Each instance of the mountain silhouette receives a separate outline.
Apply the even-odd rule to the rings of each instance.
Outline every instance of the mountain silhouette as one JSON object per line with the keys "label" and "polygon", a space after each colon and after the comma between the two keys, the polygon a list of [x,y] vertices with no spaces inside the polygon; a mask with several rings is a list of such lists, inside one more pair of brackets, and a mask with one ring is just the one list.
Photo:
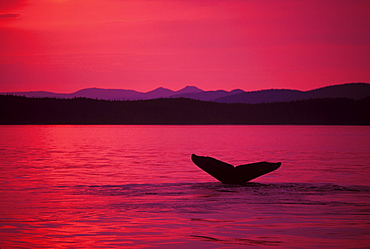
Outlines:
{"label": "mountain silhouette", "polygon": [[237,94],[216,99],[212,100],[215,102],[226,103],[243,103],[250,104],[265,103],[282,102],[302,100],[308,99],[325,98],[346,98],[358,100],[370,97],[370,84],[364,83],[351,83],[339,85],[329,86],[308,91],[300,91],[296,90],[280,89],[264,90],[252,92],[245,92]]}
{"label": "mountain silhouette", "polygon": [[240,89],[235,89],[231,91],[220,90],[212,91],[204,91],[195,86],[189,86],[177,91],[161,87],[148,92],[139,92],[134,90],[118,89],[88,88],[72,93],[57,93],[42,91],[20,92],[5,92],[0,94],[7,95],[7,94],[19,96],[32,97],[39,97],[60,98],[64,99],[80,97],[87,98],[107,100],[145,100],[161,98],[187,98],[196,100],[209,101],[223,103],[241,103],[252,104],[265,103],[282,102],[321,98],[347,98],[357,100],[370,97],[370,84],[366,83],[347,83],[349,84],[334,85],[306,91],[302,91],[291,89],[272,89],[246,92]]}
{"label": "mountain silhouette", "polygon": [[225,97],[231,97],[235,95],[240,93],[244,93],[244,91],[239,89],[236,89],[229,92],[228,92],[224,90],[208,91],[204,91],[195,93],[191,93],[177,94],[172,96],[172,97],[181,98],[188,98],[197,100],[208,101],[212,101]]}
{"label": "mountain silhouette", "polygon": [[[67,98],[71,98],[82,97],[97,99],[116,100],[125,100],[140,99],[142,95],[138,92],[133,90],[113,89],[90,88],[89,88],[85,89],[83,89],[78,91],[74,93],[69,94]],[[27,95],[24,96],[28,97]]]}
{"label": "mountain silhouette", "polygon": [[202,92],[204,92],[204,91],[195,86],[186,86],[186,87],[176,92],[176,95],[181,94],[194,94]]}

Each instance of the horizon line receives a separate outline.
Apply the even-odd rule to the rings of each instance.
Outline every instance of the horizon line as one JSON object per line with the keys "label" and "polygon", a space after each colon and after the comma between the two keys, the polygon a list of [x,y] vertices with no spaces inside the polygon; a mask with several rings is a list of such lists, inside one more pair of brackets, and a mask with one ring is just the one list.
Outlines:
{"label": "horizon line", "polygon": [[70,94],[75,93],[79,91],[89,89],[110,90],[119,90],[134,91],[140,93],[146,93],[154,91],[160,89],[169,90],[175,92],[181,91],[182,90],[188,87],[194,87],[200,90],[205,92],[212,91],[225,91],[229,92],[237,90],[241,90],[245,92],[253,92],[269,90],[296,90],[305,92],[327,87],[343,85],[354,84],[370,84],[370,83],[366,82],[348,82],[346,83],[342,83],[336,84],[326,85],[319,87],[313,88],[308,90],[304,90],[289,88],[265,88],[257,90],[245,90],[240,88],[236,88],[228,91],[228,90],[223,89],[211,90],[206,90],[202,89],[195,85],[187,85],[183,87],[178,90],[173,90],[170,88],[160,86],[148,91],[140,91],[132,89],[118,88],[105,88],[93,86],[91,87],[82,88],[72,92],[58,92],[42,90],[19,91],[1,91],[0,93],[16,93],[37,92],[46,92],[51,93],[66,94]]}

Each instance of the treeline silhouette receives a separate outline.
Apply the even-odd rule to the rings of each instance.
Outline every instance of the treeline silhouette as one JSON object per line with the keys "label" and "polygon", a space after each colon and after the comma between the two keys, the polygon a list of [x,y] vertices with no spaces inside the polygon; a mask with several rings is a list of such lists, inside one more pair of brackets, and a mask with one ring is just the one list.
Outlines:
{"label": "treeline silhouette", "polygon": [[331,99],[315,99],[298,101],[260,104],[230,104],[201,101],[183,98],[174,98],[131,101],[114,101],[80,98],[67,99],[45,98],[31,98],[8,95],[0,95],[0,124],[250,124],[278,124],[307,125],[370,125],[370,98],[355,100],[343,98]]}

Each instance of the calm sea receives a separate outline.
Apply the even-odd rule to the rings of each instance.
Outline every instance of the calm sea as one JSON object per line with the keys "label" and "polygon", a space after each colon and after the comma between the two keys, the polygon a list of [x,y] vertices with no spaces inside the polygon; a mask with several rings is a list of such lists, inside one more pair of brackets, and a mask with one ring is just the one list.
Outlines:
{"label": "calm sea", "polygon": [[[0,245],[2,249],[15,248],[255,248],[370,248],[370,127],[352,126],[119,126],[40,125],[36,126],[0,126]],[[256,179],[245,186],[223,185],[193,164],[190,157],[192,153],[204,156],[211,156],[235,165],[259,161],[282,162],[282,166],[276,171]]]}

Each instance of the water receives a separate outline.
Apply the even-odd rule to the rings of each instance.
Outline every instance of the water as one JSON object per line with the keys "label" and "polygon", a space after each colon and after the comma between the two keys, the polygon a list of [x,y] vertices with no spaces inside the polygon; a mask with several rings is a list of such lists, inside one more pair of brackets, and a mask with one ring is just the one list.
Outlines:
{"label": "water", "polygon": [[[67,126],[42,126],[0,126],[0,160],[1,164],[0,187],[0,248],[6,248],[251,248],[370,248],[370,127],[352,126]],[[283,162],[282,166],[276,171],[256,179],[245,186],[223,185],[191,163],[190,157],[191,153],[212,156],[235,165],[258,161]]]}

